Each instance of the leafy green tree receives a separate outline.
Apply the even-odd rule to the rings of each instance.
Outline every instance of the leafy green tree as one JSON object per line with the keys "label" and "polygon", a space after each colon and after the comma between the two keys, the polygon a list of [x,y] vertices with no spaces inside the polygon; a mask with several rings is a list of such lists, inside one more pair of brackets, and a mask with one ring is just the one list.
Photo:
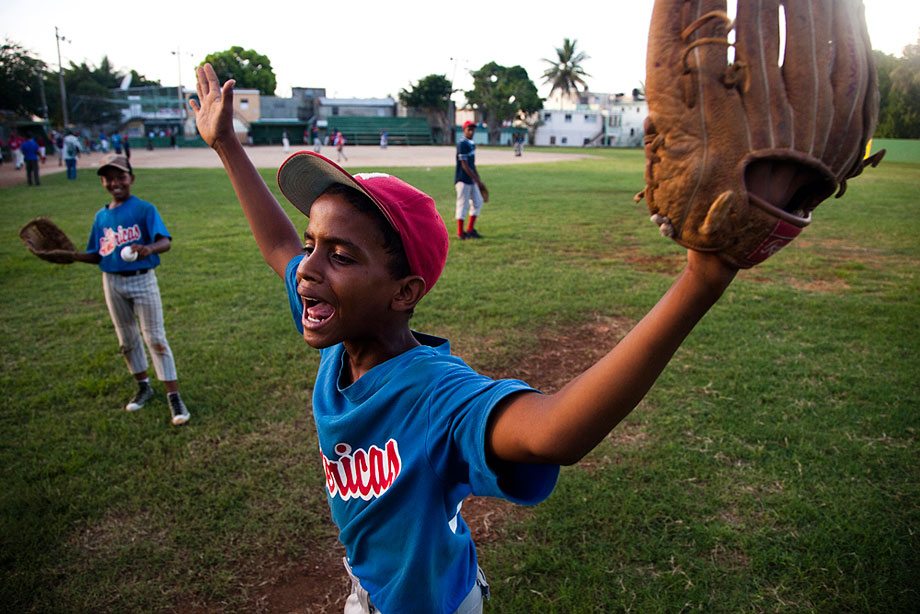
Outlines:
{"label": "leafy green tree", "polygon": [[[119,87],[126,73],[116,71],[108,57],[104,56],[98,66],[93,66],[86,63],[76,64],[71,62],[69,67],[63,68],[63,73],[68,104],[68,119],[72,124],[97,125],[120,120],[120,107],[111,95],[111,90]],[[49,117],[57,125],[63,125],[63,114],[61,108],[60,83],[57,71],[45,73],[44,85],[49,109]],[[130,73],[132,77],[131,83],[132,87],[161,85],[158,81],[149,80],[132,69]]]}
{"label": "leafy green tree", "polygon": [[505,67],[491,61],[476,71],[471,71],[474,83],[473,89],[465,92],[468,105],[478,110],[483,121],[488,124],[490,143],[497,143],[500,137],[502,122],[511,121],[518,117],[524,117],[543,108],[543,99],[539,97],[536,87],[529,77],[525,69],[520,66]]}
{"label": "leafy green tree", "polygon": [[579,85],[587,91],[587,84],[583,78],[591,76],[580,65],[591,57],[584,52],[576,51],[577,39],[564,38],[563,46],[556,49],[557,57],[556,61],[544,58],[543,61],[552,65],[543,72],[544,83],[552,84],[550,95],[558,90],[568,95],[577,90]]}
{"label": "leafy green tree", "polygon": [[42,81],[46,67],[45,63],[38,59],[31,57],[25,49],[16,43],[6,40],[0,47],[0,110],[11,111],[21,116],[43,115],[44,111],[42,102],[41,89]]}
{"label": "leafy green tree", "polygon": [[880,102],[879,123],[875,135],[881,138],[902,138],[915,139],[920,138],[920,39],[917,44],[909,45],[904,48],[904,58],[895,58],[878,51],[874,52],[879,78]]}
{"label": "leafy green tree", "polygon": [[399,93],[399,100],[404,106],[421,110],[426,114],[430,126],[434,127],[438,133],[437,141],[442,142],[444,136],[452,133],[452,120],[448,117],[450,97],[452,93],[452,85],[445,75],[431,74],[422,78],[410,90],[402,89]]}
{"label": "leafy green tree", "polygon": [[236,80],[237,87],[247,89],[258,89],[261,94],[270,96],[274,95],[277,83],[269,58],[251,49],[245,50],[240,46],[234,46],[227,50],[208,54],[203,63],[211,63],[221,83],[231,78]]}

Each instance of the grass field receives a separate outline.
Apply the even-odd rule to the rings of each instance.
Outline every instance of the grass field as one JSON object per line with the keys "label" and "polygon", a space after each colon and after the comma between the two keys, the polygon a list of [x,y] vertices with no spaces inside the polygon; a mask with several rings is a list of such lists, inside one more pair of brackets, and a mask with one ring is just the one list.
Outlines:
{"label": "grass field", "polygon": [[[920,225],[916,212],[920,163],[892,161],[852,181],[844,199],[825,202],[801,237],[759,268],[742,272],[722,300],[694,331],[646,399],[583,463],[563,470],[555,493],[541,505],[508,515],[479,553],[494,595],[485,612],[920,612]],[[76,182],[48,175],[40,189],[17,187],[0,190],[0,343],[2,347],[0,430],[0,610],[10,613],[265,612],[257,590],[285,565],[310,560],[335,533],[328,517],[309,406],[317,359],[291,325],[282,284],[264,265],[222,170],[143,170],[133,192],[157,205],[176,241],[158,269],[169,335],[192,420],[182,429],[170,426],[161,385],[155,403],[134,414],[120,410],[134,391],[106,311],[97,268],[84,265],[54,266],[28,255],[17,237],[18,227],[37,214],[50,214],[82,248],[95,212],[107,199],[95,176],[84,170]],[[493,197],[480,219],[485,241],[452,243],[446,273],[412,320],[416,329],[447,337],[466,362],[491,375],[528,368],[546,347],[578,351],[594,325],[626,329],[651,307],[679,270],[683,256],[677,246],[661,238],[632,194],[642,187],[643,157],[640,151],[603,151],[600,159],[555,164],[481,169]],[[452,169],[396,169],[395,173],[433,195],[445,220],[452,218]]]}

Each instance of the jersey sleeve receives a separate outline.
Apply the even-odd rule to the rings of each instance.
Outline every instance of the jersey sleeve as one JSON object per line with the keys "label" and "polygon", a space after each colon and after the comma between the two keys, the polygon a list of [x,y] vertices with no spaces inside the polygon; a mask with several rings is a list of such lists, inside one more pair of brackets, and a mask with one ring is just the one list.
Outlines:
{"label": "jersey sleeve", "polygon": [[172,239],[158,211],[154,205],[147,203],[144,219],[145,229],[147,234],[150,238],[151,242],[156,241],[158,236],[165,237]]}
{"label": "jersey sleeve", "polygon": [[303,303],[300,297],[296,292],[296,271],[303,256],[299,255],[291,259],[286,267],[284,279],[292,317],[296,328],[300,334],[303,334],[302,316],[303,308]]}
{"label": "jersey sleeve", "polygon": [[467,160],[472,152],[472,149],[469,142],[463,140],[458,146],[458,153],[457,158],[463,160]]}
{"label": "jersey sleeve", "polygon": [[98,212],[93,223],[87,244],[86,251],[88,253],[98,253],[99,251],[100,227],[98,223]]}
{"label": "jersey sleeve", "polygon": [[486,433],[489,417],[501,400],[512,394],[536,391],[520,380],[493,380],[477,373],[464,364],[462,368],[449,368],[445,376],[440,379],[430,401],[430,423],[428,453],[434,469],[447,482],[468,483],[472,494],[505,498],[515,503],[533,505],[543,501],[553,491],[559,472],[559,465],[545,464],[503,463],[500,472],[490,465],[486,456]]}

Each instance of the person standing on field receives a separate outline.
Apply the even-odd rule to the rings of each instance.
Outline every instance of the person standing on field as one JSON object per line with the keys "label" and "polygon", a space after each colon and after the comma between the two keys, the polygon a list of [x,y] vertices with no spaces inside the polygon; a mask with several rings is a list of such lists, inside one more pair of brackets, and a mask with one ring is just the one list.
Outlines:
{"label": "person standing on field", "polygon": [[39,146],[36,141],[34,136],[30,136],[28,140],[24,141],[20,147],[20,151],[25,163],[27,178],[29,186],[40,186],[39,173]]}
{"label": "person standing on field", "polygon": [[135,180],[131,164],[123,155],[109,154],[103,159],[97,172],[105,189],[111,194],[112,200],[96,213],[86,251],[70,253],[75,261],[98,265],[102,272],[103,288],[107,307],[117,335],[121,351],[138,387],[137,393],[125,406],[126,411],[140,410],[155,394],[148,376],[148,363],[144,348],[145,342],[153,361],[157,378],[163,382],[173,425],[184,425],[191,417],[179,393],[175,361],[166,337],[160,291],[155,269],[160,263],[159,254],[170,250],[172,239],[155,206],[132,195],[131,188]]}
{"label": "person standing on field", "polygon": [[74,135],[72,131],[68,131],[63,140],[63,158],[66,165],[66,173],[67,179],[75,180],[77,176],[77,158],[82,149],[79,139]]}
{"label": "person standing on field", "polygon": [[343,158],[348,162],[348,159],[344,152],[345,138],[339,130],[335,135],[334,143],[337,151],[337,161],[341,162]]}
{"label": "person standing on field", "polygon": [[[457,196],[456,205],[456,214],[458,238],[462,240],[469,239],[482,239],[482,235],[475,229],[475,225],[484,203],[488,201],[489,197],[487,188],[478,175],[475,164],[475,144],[472,140],[475,132],[476,124],[471,121],[465,121],[462,128],[464,137],[457,143],[457,156],[455,172],[455,187]],[[464,221],[469,211],[469,220],[466,230],[464,230]]]}

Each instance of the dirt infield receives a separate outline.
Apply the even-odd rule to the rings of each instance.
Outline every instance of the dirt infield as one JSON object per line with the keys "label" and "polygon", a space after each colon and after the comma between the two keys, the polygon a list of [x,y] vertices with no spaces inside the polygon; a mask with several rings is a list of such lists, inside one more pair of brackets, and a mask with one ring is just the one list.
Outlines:
{"label": "dirt infield", "polygon": [[[340,162],[343,167],[364,167],[381,168],[405,166],[436,167],[454,166],[454,146],[405,146],[382,149],[378,146],[352,146],[345,149],[348,160]],[[136,148],[132,150],[131,162],[136,169],[151,168],[215,168],[221,165],[216,153],[208,148],[155,149],[151,151]],[[515,157],[511,148],[480,148],[477,152],[477,165],[508,165],[569,160],[590,157],[579,150],[568,153],[552,153],[525,150],[522,156]],[[258,146],[245,149],[258,168],[276,168],[292,153],[304,148],[291,147],[291,151],[286,154],[281,146]],[[11,163],[4,162],[0,169],[0,188],[27,182],[24,168],[16,170]],[[81,155],[78,161],[78,172],[95,171],[103,156],[100,152]],[[65,171],[65,166],[58,166],[57,158],[49,157],[40,167],[40,175]],[[321,153],[332,160],[336,160],[336,150],[331,146],[322,148]]]}

